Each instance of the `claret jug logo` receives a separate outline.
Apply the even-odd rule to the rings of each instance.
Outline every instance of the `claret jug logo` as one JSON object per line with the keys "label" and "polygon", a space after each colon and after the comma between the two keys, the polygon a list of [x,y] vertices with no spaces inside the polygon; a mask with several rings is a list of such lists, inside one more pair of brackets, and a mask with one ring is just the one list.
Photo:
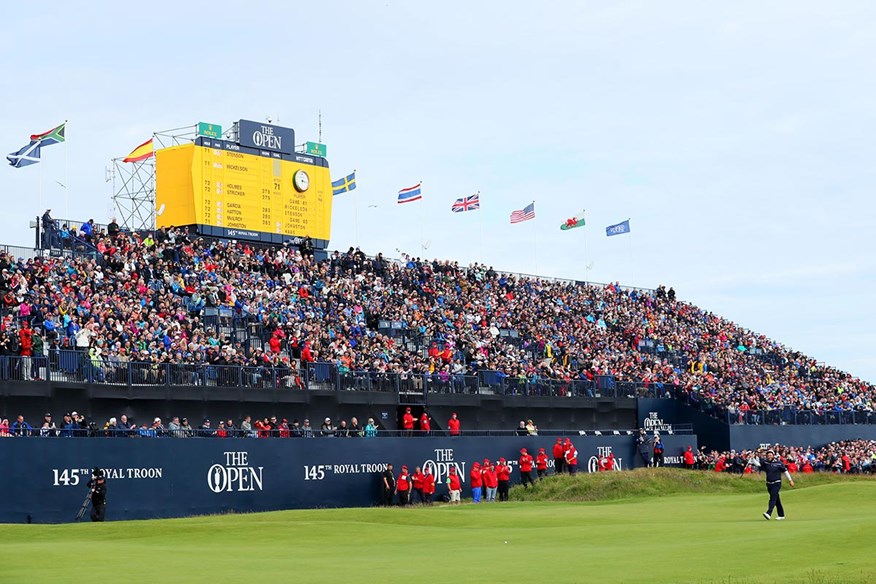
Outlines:
{"label": "claret jug logo", "polygon": [[277,150],[282,150],[282,136],[275,135],[273,126],[263,125],[252,134],[252,142],[257,146]]}
{"label": "claret jug logo", "polygon": [[466,462],[458,462],[454,460],[454,452],[452,448],[441,448],[439,449],[434,449],[435,458],[424,461],[422,468],[424,469],[428,468],[436,480],[436,484],[444,484],[447,480],[449,473],[451,467],[455,468],[463,485],[466,481]]}
{"label": "claret jug logo", "polygon": [[207,471],[207,485],[213,493],[230,492],[263,491],[263,466],[251,467],[248,458],[248,452],[233,452],[223,452],[225,460],[223,464],[213,464]]}
{"label": "claret jug logo", "polygon": [[643,420],[643,428],[647,431],[656,431],[672,433],[672,424],[665,423],[663,419],[658,417],[659,416],[658,412],[649,412],[648,417]]}

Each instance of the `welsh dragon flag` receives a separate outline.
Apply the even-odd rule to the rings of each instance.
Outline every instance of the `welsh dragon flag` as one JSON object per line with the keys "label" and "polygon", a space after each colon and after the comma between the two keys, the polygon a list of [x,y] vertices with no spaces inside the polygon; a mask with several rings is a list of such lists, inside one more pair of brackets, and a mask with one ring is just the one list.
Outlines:
{"label": "welsh dragon flag", "polygon": [[560,227],[561,230],[568,230],[584,226],[585,222],[584,215],[585,211],[583,209],[580,213],[575,216],[568,218]]}

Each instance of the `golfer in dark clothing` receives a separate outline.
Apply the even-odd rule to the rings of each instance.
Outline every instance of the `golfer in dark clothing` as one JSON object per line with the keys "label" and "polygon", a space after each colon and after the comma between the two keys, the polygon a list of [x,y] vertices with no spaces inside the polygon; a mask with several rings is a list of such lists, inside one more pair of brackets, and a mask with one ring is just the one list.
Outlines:
{"label": "golfer in dark clothing", "polygon": [[93,522],[103,522],[105,518],[106,507],[107,503],[106,498],[107,491],[104,472],[100,468],[95,468],[92,473],[92,479],[86,484],[91,490],[91,499],[92,507],[90,516]]}
{"label": "golfer in dark clothing", "polygon": [[776,459],[774,451],[771,450],[767,452],[766,459],[761,462],[761,469],[766,473],[766,485],[770,497],[767,511],[763,513],[763,517],[767,520],[771,519],[774,507],[777,512],[777,520],[784,520],[785,516],[784,509],[780,497],[780,491],[782,484],[782,473],[786,476],[791,487],[794,488],[794,481],[786,467],[781,461]]}

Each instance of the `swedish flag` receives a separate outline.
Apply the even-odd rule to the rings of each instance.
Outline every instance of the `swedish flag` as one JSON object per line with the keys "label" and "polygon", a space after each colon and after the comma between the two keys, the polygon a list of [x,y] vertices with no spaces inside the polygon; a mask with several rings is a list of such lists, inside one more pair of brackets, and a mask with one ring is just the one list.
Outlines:
{"label": "swedish flag", "polygon": [[356,183],[355,170],[352,173],[345,177],[332,182],[333,191],[333,195],[336,195],[356,189]]}

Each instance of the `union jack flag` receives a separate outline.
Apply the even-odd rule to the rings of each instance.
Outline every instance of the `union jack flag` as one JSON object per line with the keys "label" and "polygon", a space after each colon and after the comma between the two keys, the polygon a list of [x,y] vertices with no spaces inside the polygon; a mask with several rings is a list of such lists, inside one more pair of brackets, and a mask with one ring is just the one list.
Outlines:
{"label": "union jack flag", "polygon": [[480,209],[479,193],[462,198],[456,199],[451,208],[452,212],[457,213],[476,210]]}

